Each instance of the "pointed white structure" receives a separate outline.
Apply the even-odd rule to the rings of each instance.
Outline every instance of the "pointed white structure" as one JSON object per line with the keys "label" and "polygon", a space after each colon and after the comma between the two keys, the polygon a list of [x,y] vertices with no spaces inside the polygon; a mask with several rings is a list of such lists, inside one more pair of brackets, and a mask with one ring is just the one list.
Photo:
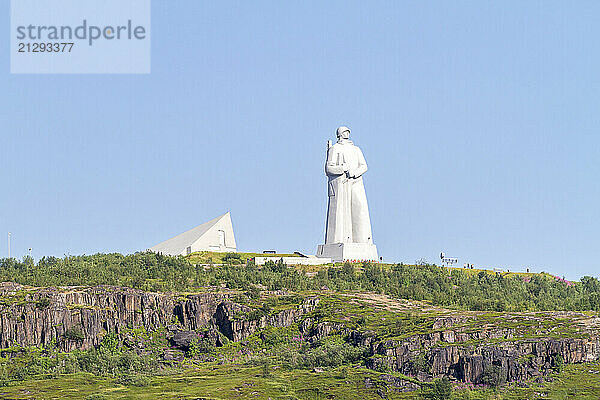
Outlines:
{"label": "pointed white structure", "polygon": [[205,223],[158,244],[148,249],[154,252],[172,256],[181,255],[185,256],[198,251],[236,252],[236,245],[230,213],[230,211]]}

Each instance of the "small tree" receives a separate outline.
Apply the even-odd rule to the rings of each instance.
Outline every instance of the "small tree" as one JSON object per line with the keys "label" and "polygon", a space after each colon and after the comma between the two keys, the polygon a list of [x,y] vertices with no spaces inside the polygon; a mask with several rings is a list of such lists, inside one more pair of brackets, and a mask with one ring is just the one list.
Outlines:
{"label": "small tree", "polygon": [[564,359],[562,355],[557,353],[558,354],[553,354],[551,357],[551,364],[553,371],[554,371],[558,373],[562,372],[564,368]]}
{"label": "small tree", "polygon": [[197,338],[192,340],[189,347],[188,351],[186,353],[186,357],[194,358],[199,356],[204,353],[209,354],[214,353],[216,350],[215,346],[207,340]]}
{"label": "small tree", "polygon": [[355,273],[354,267],[350,262],[346,261],[343,266],[342,268],[342,272],[347,276],[350,277],[354,277],[354,273]]}
{"label": "small tree", "polygon": [[262,377],[265,378],[269,378],[273,376],[270,365],[268,361],[265,361],[262,366]]}
{"label": "small tree", "polygon": [[433,383],[427,385],[422,387],[421,391],[421,395],[424,399],[433,400],[448,400],[452,398],[453,388],[452,384],[447,377],[442,377],[444,378],[434,380]]}
{"label": "small tree", "polygon": [[260,294],[261,292],[259,288],[253,285],[251,285],[245,293],[247,297],[253,300],[256,300],[260,298]]}
{"label": "small tree", "polygon": [[119,352],[119,339],[115,333],[108,333],[102,340],[98,348],[99,353],[116,354]]}
{"label": "small tree", "polygon": [[427,356],[428,355],[424,352],[420,352],[413,360],[413,367],[415,372],[422,372],[429,373],[431,370],[431,363]]}
{"label": "small tree", "polygon": [[241,262],[241,254],[237,253],[230,252],[226,254],[222,257],[222,261],[225,263],[236,264],[240,264]]}
{"label": "small tree", "polygon": [[43,310],[44,309],[48,308],[51,302],[50,298],[49,298],[45,296],[43,297],[42,297],[37,301],[36,305],[38,308]]}
{"label": "small tree", "polygon": [[487,385],[493,388],[497,388],[505,383],[506,383],[505,377],[502,373],[501,367],[497,365],[491,365],[484,368],[484,372],[483,372],[481,380],[483,384]]}
{"label": "small tree", "polygon": [[85,338],[85,335],[82,329],[79,325],[74,325],[66,330],[64,334],[64,337],[70,340],[82,342]]}

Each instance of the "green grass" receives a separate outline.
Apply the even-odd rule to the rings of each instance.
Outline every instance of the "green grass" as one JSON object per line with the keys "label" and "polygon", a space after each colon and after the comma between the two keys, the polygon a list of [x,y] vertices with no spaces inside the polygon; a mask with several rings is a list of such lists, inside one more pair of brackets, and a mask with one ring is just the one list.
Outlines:
{"label": "green grass", "polygon": [[476,345],[482,343],[495,343],[536,340],[543,338],[581,338],[590,337],[588,333],[572,319],[554,316],[552,312],[532,312],[528,313],[473,311],[460,311],[459,316],[464,317],[464,322],[455,324],[451,327],[433,328],[434,321],[441,317],[457,316],[457,311],[443,309],[428,311],[422,310],[422,303],[414,302],[416,308],[399,311],[393,311],[355,298],[351,302],[352,296],[329,295],[320,297],[320,302],[314,311],[306,315],[318,322],[329,322],[342,325],[347,328],[363,331],[375,331],[380,340],[405,340],[412,336],[452,330],[458,333],[476,333],[487,327],[494,330],[504,330],[510,337],[463,342],[439,342],[436,346],[459,346]]}
{"label": "green grass", "polygon": [[[242,342],[228,342],[225,346],[216,348],[212,361],[186,360],[182,366],[165,372],[154,371],[152,376],[132,375],[132,380],[127,384],[117,377],[103,377],[82,373],[54,376],[36,376],[0,388],[0,399],[83,399],[94,394],[105,399],[178,399],[182,400],[203,399],[381,399],[381,393],[388,399],[419,399],[419,391],[401,392],[382,379],[382,373],[356,366],[325,367],[322,373],[300,368],[288,369],[280,365],[279,351],[294,345],[292,338],[299,335],[297,324],[290,327],[266,328]],[[457,311],[440,309],[423,310],[421,302],[410,303],[416,308],[393,312],[382,305],[375,305],[350,294],[322,294],[319,306],[307,315],[317,322],[331,322],[362,331],[375,331],[381,340],[407,340],[411,335],[437,332],[448,328],[433,328],[433,322],[437,317],[456,316]],[[531,382],[512,383],[501,389],[456,390],[455,400],[464,399],[524,400],[545,399],[563,400],[570,399],[600,399],[600,362],[565,366],[562,373],[549,376],[550,381],[539,383]],[[451,329],[468,331],[480,329],[486,325],[515,330],[515,337],[496,341],[529,340],[538,330],[545,331],[552,329],[552,335],[571,337],[577,333],[571,320],[551,313],[460,312],[467,317],[462,324],[456,325]],[[273,309],[296,307],[305,297],[315,295],[313,291],[298,295],[264,297],[259,301],[270,302]],[[147,333],[143,330],[134,329],[126,335],[134,342]],[[473,342],[451,344],[466,346],[477,344]],[[392,374],[403,380],[410,380],[398,374]],[[486,340],[488,344],[497,340]]]}
{"label": "green grass", "polygon": [[[317,372],[302,370],[287,370],[272,366],[267,368],[236,365],[205,364],[199,367],[171,375],[151,377],[141,386],[127,386],[119,384],[115,378],[100,378],[93,375],[80,373],[60,376],[54,379],[44,376],[0,389],[0,399],[34,399],[39,400],[62,399],[83,399],[93,394],[102,394],[107,399],[173,399],[188,400],[201,398],[218,400],[233,399],[294,399],[298,400],[331,399],[362,399],[369,400],[382,399],[378,392],[385,394],[388,399],[419,399],[419,391],[401,393],[381,379],[382,374],[362,368],[348,366]],[[584,400],[597,400],[600,396],[600,364],[597,362],[566,366],[564,372],[550,376],[551,382],[540,383],[528,382],[508,385],[495,391],[490,389],[462,390],[455,391],[455,399],[533,400],[538,399],[563,400],[571,399]],[[365,383],[367,377],[370,382],[369,388]]]}
{"label": "green grass", "polygon": [[[220,264],[224,263],[222,258],[229,253],[223,252],[218,252],[203,251],[190,254],[187,258],[191,263],[196,264]],[[239,254],[243,263],[249,258],[260,257],[300,257],[295,254],[287,254],[249,253],[245,253],[239,252]]]}
{"label": "green grass", "polygon": [[[285,370],[275,367],[268,367],[266,375],[263,367],[245,367],[237,365],[222,365],[208,364],[203,367],[168,376],[161,376],[149,378],[147,386],[125,386],[118,384],[114,378],[101,378],[88,374],[79,373],[52,379],[31,380],[14,386],[0,388],[0,398],[9,399],[34,399],[38,400],[61,399],[84,399],[91,394],[103,394],[108,399],[195,399],[202,398],[219,400],[240,399],[296,399],[300,400],[329,399],[382,399],[377,393],[377,385],[381,387],[379,373],[360,368],[344,367],[318,373],[304,370]],[[415,398],[414,393],[402,394],[387,390],[389,399],[408,399]],[[366,388],[365,383],[366,377],[375,383],[374,387]]]}

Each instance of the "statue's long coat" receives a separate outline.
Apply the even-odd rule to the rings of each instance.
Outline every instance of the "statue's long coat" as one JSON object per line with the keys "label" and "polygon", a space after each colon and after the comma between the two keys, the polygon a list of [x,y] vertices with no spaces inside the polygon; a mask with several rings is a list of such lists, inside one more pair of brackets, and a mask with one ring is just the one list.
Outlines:
{"label": "statue's long coat", "polygon": [[372,235],[366,195],[363,183],[362,174],[367,171],[367,165],[362,151],[349,140],[342,139],[328,149],[325,170],[328,177],[328,193],[329,197],[325,244],[337,243],[372,243]]}

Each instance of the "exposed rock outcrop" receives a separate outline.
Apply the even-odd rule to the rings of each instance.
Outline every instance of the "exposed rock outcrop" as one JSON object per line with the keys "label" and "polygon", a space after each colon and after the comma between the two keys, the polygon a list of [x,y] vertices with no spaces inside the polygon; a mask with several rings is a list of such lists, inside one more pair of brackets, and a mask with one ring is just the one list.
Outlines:
{"label": "exposed rock outcrop", "polygon": [[[170,293],[151,293],[128,288],[104,286],[91,287],[29,288],[10,283],[0,284],[0,349],[16,345],[29,346],[45,345],[55,342],[62,350],[85,349],[99,344],[107,333],[121,334],[131,327],[144,327],[149,330],[163,329],[176,349],[169,349],[164,356],[165,360],[180,360],[196,338],[201,338],[219,346],[228,340],[241,341],[267,326],[286,327],[297,323],[301,334],[312,343],[332,334],[342,334],[351,344],[368,348],[367,367],[383,371],[394,371],[426,381],[443,376],[466,382],[480,383],[492,369],[499,381],[518,381],[542,376],[566,363],[576,363],[600,359],[600,320],[588,316],[581,327],[558,334],[558,330],[570,325],[570,316],[556,315],[557,326],[543,326],[534,315],[520,315],[513,324],[509,319],[499,326],[474,324],[475,313],[460,315],[440,315],[428,327],[428,332],[388,339],[375,332],[350,328],[342,321],[319,321],[317,314],[310,314],[318,305],[319,297],[305,298],[302,303],[279,308],[278,312],[265,313],[235,301],[238,292],[218,291],[186,295]],[[403,383],[408,391],[414,387]],[[523,326],[530,330],[524,335]]]}
{"label": "exposed rock outcrop", "polygon": [[[512,329],[483,327],[475,331],[465,333],[463,329],[438,331],[432,333],[412,336],[404,340],[378,340],[375,332],[366,333],[352,332],[349,337],[355,344],[368,347],[372,356],[368,362],[368,366],[375,369],[396,371],[425,380],[446,376],[465,382],[481,383],[486,373],[494,368],[497,381],[504,382],[525,380],[544,375],[558,368],[560,363],[578,363],[600,359],[600,332],[590,331],[577,337],[552,338],[542,336],[535,338],[521,337]],[[447,328],[453,325],[447,321],[433,324],[439,328]]]}
{"label": "exposed rock outcrop", "polygon": [[[305,313],[313,309],[319,299],[309,299],[302,305],[269,315],[265,315],[253,321],[235,319],[236,315],[249,312],[250,308],[232,301],[233,294],[223,293],[205,293],[182,296],[178,294],[151,293],[129,288],[102,286],[87,288],[58,288],[28,289],[15,284],[5,284],[0,285],[0,347],[46,345],[55,340],[62,350],[84,349],[98,345],[106,333],[113,332],[118,334],[126,327],[142,326],[149,330],[165,327],[170,331],[173,339],[183,348],[189,346],[193,333],[176,333],[204,329],[216,331],[231,340],[237,341],[246,338],[264,326],[289,326]],[[218,334],[213,336],[218,343]]]}

